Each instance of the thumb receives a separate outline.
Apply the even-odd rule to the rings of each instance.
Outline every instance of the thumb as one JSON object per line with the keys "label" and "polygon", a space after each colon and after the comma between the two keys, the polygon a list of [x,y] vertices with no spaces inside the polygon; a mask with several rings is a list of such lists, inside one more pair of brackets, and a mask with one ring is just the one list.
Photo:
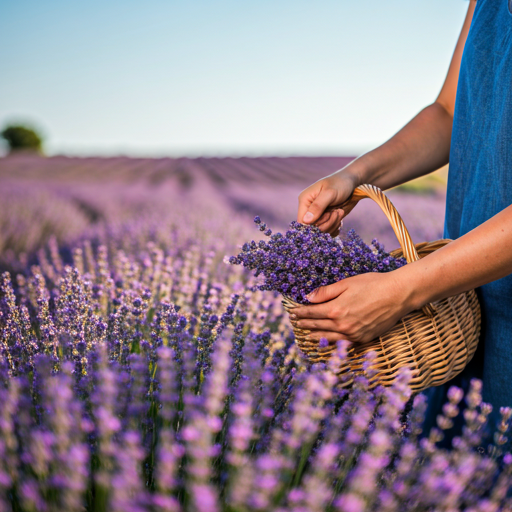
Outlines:
{"label": "thumb", "polygon": [[329,301],[337,297],[342,293],[343,289],[343,281],[338,282],[330,285],[320,287],[316,289],[306,296],[307,300],[312,303],[321,303]]}
{"label": "thumb", "polygon": [[306,224],[311,224],[317,221],[322,215],[328,206],[330,206],[335,198],[335,192],[331,189],[327,190],[322,190],[314,200],[307,208],[307,210],[302,219],[302,222]]}

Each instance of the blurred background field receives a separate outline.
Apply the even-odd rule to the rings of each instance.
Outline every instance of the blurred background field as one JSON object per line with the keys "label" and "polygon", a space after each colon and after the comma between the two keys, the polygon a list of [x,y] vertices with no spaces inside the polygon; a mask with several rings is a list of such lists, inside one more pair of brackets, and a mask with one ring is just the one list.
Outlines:
{"label": "blurred background field", "polygon": [[[156,225],[171,220],[178,225],[188,216],[183,208],[192,209],[198,204],[209,204],[212,210],[247,228],[249,236],[256,234],[251,225],[254,216],[259,215],[274,229],[285,229],[288,223],[296,218],[298,193],[311,183],[351,162],[351,157],[324,157],[194,158],[161,158],[157,159],[121,157],[105,158],[82,158],[58,156],[46,158],[29,154],[18,154],[0,159],[0,257],[3,268],[17,270],[33,259],[36,253],[53,238],[60,246],[70,246],[93,231],[104,230],[121,224],[125,225],[151,217]],[[441,238],[443,229],[446,170],[442,170],[388,192],[417,242]],[[389,250],[396,248],[397,242],[386,218],[370,200],[364,200],[345,220],[344,231],[354,228],[368,243],[376,236]],[[182,201],[178,205],[175,199],[178,195]]]}

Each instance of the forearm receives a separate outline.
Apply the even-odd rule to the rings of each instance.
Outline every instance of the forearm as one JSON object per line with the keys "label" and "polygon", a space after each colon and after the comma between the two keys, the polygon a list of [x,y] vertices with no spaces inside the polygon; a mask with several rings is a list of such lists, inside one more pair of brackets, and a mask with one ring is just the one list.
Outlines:
{"label": "forearm", "polygon": [[512,205],[465,235],[420,260],[395,271],[397,279],[398,286],[404,286],[406,291],[406,302],[410,305],[410,309],[417,309],[425,304],[464,292],[483,285],[506,276],[512,273]]}
{"label": "forearm", "polygon": [[347,173],[355,177],[355,184],[370,183],[384,190],[391,188],[434,171],[448,163],[453,117],[440,103],[435,102],[424,109],[393,137],[381,146],[360,157],[338,172]]}

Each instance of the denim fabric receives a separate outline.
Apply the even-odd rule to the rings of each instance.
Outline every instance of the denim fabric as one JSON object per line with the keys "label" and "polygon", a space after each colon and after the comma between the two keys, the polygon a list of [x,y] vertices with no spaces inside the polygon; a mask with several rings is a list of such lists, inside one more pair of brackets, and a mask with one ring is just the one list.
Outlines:
{"label": "denim fabric", "polygon": [[[444,237],[454,239],[461,237],[512,204],[512,0],[478,0],[462,58],[455,107],[451,144]],[[483,378],[483,399],[494,406],[494,411],[498,412],[500,406],[512,406],[512,274],[477,289],[482,309],[482,330],[478,352],[471,363],[460,376],[445,385],[428,390],[429,404],[425,427],[432,425],[445,397],[445,390],[452,384],[466,387],[471,377]],[[485,252],[487,247],[478,247],[477,251]]]}

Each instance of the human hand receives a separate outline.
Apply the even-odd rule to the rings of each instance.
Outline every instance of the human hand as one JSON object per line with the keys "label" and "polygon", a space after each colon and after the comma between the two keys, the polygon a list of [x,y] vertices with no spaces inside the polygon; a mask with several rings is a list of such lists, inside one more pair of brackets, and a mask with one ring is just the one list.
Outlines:
{"label": "human hand", "polygon": [[[357,203],[357,201],[346,203],[352,194],[358,184],[356,178],[351,173],[345,172],[339,172],[315,182],[299,194],[299,204],[297,221],[301,223],[318,226],[321,230],[335,236],[339,233],[340,225],[343,219],[354,207]],[[346,202],[343,209],[338,208]]]}
{"label": "human hand", "polygon": [[328,286],[320,287],[307,297],[312,305],[301,305],[291,310],[290,318],[294,327],[310,331],[308,337],[314,340],[324,338],[333,343],[341,339],[353,342],[367,342],[376,338],[394,326],[398,320],[414,309],[411,299],[411,292],[406,284],[402,282],[401,274],[396,270],[391,272],[383,273],[372,272],[347,278]]}

